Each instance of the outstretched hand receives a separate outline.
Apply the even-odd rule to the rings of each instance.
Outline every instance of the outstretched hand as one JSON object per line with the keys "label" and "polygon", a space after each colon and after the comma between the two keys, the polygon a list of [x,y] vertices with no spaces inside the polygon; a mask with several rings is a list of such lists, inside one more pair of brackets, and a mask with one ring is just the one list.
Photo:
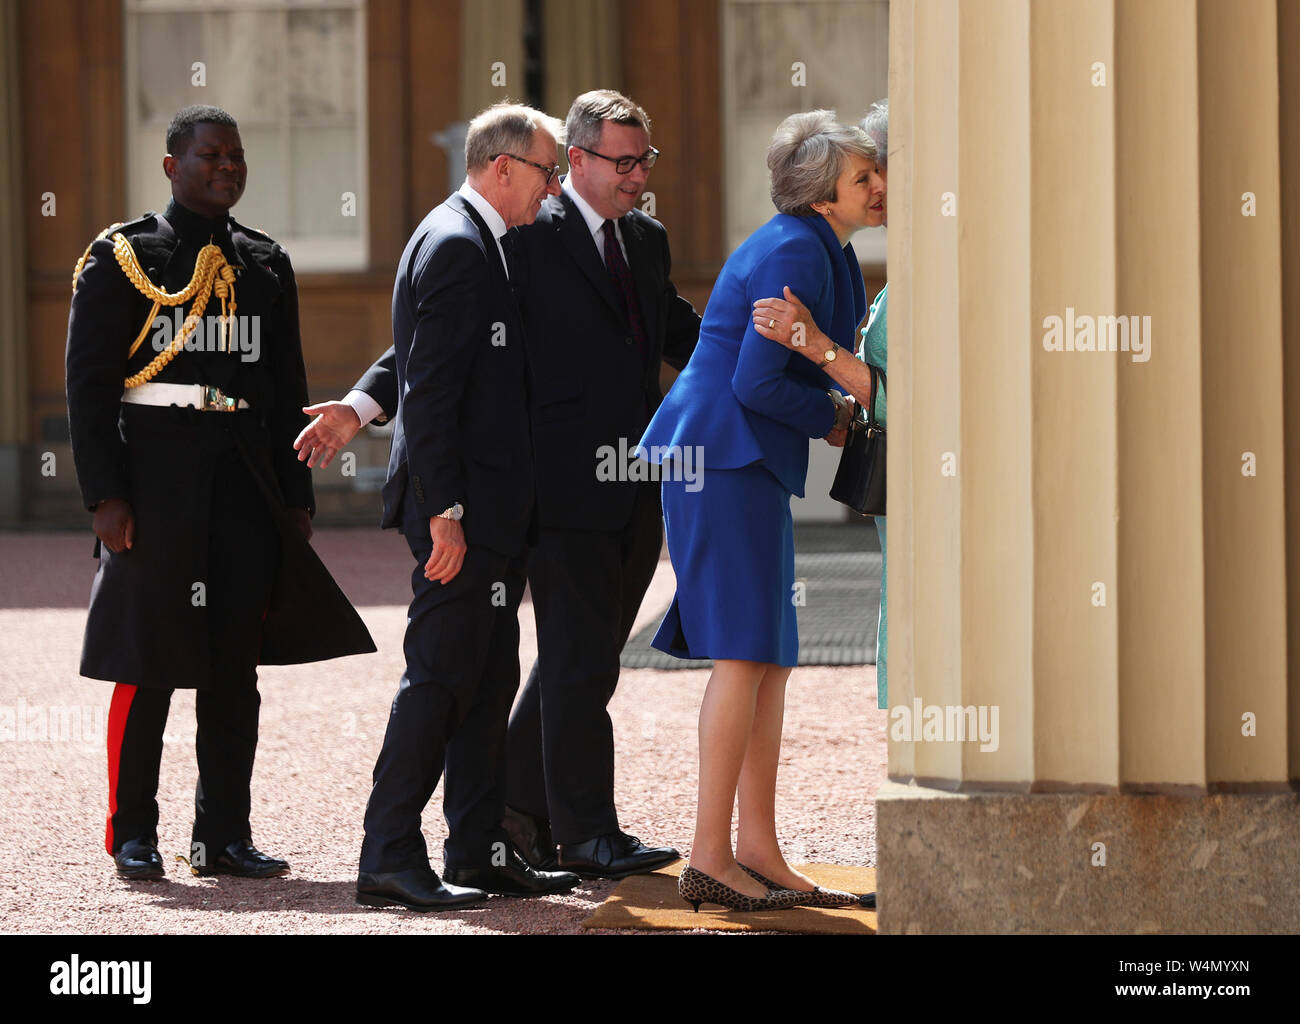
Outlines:
{"label": "outstretched hand", "polygon": [[304,412],[315,417],[294,441],[293,448],[299,452],[298,461],[306,460],[309,467],[327,468],[334,456],[356,436],[362,425],[356,411],[350,406],[340,401],[329,401],[302,408]]}

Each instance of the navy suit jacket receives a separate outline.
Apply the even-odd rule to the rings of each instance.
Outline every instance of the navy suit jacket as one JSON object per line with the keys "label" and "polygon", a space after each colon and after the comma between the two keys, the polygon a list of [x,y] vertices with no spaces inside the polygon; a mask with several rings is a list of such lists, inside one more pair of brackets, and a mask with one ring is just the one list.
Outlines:
{"label": "navy suit jacket", "polygon": [[[670,278],[671,260],[666,229],[659,222],[636,209],[623,216],[619,223],[648,339],[645,352],[634,345],[625,308],[584,220],[567,193],[547,198],[534,223],[511,231],[513,285],[525,325],[531,380],[539,519],[543,528],[620,530],[632,516],[637,480],[607,480],[596,475],[603,448],[633,450],[662,398],[659,386],[660,360],[680,369],[686,365],[699,337],[700,317],[691,304],[678,294]],[[394,353],[391,349],[366,371],[355,387],[372,396],[390,417],[396,401]]]}
{"label": "navy suit jacket", "polygon": [[787,284],[809,310],[818,326],[837,343],[853,351],[856,329],[866,312],[865,286],[852,245],[841,247],[832,229],[822,216],[800,217],[778,214],[743,242],[725,264],[712,290],[694,355],[654,417],[642,440],[651,462],[663,463],[684,446],[701,447],[704,468],[729,469],[763,463],[792,494],[803,497],[808,461],[808,439],[825,437],[834,423],[834,406],[826,391],[843,389],[803,356],[759,335],[752,324],[752,306],[759,298],[782,297]]}
{"label": "navy suit jacket", "polygon": [[393,366],[398,398],[387,480],[383,490],[385,527],[401,526],[414,550],[429,548],[428,521],[459,501],[464,507],[465,540],[512,557],[523,552],[534,530],[535,493],[523,330],[518,309],[495,243],[487,225],[463,196],[456,192],[426,216],[408,242],[400,261],[393,296]]}

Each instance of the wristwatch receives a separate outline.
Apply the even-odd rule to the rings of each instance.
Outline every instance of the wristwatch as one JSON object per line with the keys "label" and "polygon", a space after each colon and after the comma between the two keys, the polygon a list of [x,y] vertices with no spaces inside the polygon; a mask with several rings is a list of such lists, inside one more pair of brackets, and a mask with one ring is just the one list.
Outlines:
{"label": "wristwatch", "polygon": [[824,355],[822,361],[817,364],[818,368],[824,367],[830,363],[834,362],[837,357],[838,345],[833,345]]}
{"label": "wristwatch", "polygon": [[464,507],[458,502],[437,516],[437,518],[441,518],[456,521],[461,520],[464,514]]}

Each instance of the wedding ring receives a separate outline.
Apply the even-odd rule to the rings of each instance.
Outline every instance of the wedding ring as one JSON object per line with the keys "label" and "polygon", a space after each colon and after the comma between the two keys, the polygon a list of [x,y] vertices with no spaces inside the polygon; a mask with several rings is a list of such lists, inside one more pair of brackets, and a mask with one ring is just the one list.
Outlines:
{"label": "wedding ring", "polygon": [[776,323],[774,319],[770,319],[769,322],[769,329],[774,329],[775,327],[775,323]]}

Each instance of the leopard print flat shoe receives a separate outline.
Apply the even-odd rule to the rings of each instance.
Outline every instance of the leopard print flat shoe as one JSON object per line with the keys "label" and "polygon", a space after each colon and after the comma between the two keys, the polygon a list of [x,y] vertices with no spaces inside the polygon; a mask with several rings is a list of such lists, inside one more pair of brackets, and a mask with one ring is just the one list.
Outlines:
{"label": "leopard print flat shoe", "polygon": [[787,909],[804,904],[807,893],[779,889],[769,892],[766,897],[751,897],[729,887],[693,867],[687,866],[679,876],[678,885],[679,895],[697,911],[702,903],[711,903],[727,909],[741,911],[755,911]]}
{"label": "leopard print flat shoe", "polygon": [[[815,886],[811,892],[800,890],[791,890],[806,898],[802,905],[820,908],[836,908],[857,905],[867,905],[862,901],[866,898],[852,893]],[[745,872],[770,889],[780,889],[777,884],[749,867],[739,864]]]}

